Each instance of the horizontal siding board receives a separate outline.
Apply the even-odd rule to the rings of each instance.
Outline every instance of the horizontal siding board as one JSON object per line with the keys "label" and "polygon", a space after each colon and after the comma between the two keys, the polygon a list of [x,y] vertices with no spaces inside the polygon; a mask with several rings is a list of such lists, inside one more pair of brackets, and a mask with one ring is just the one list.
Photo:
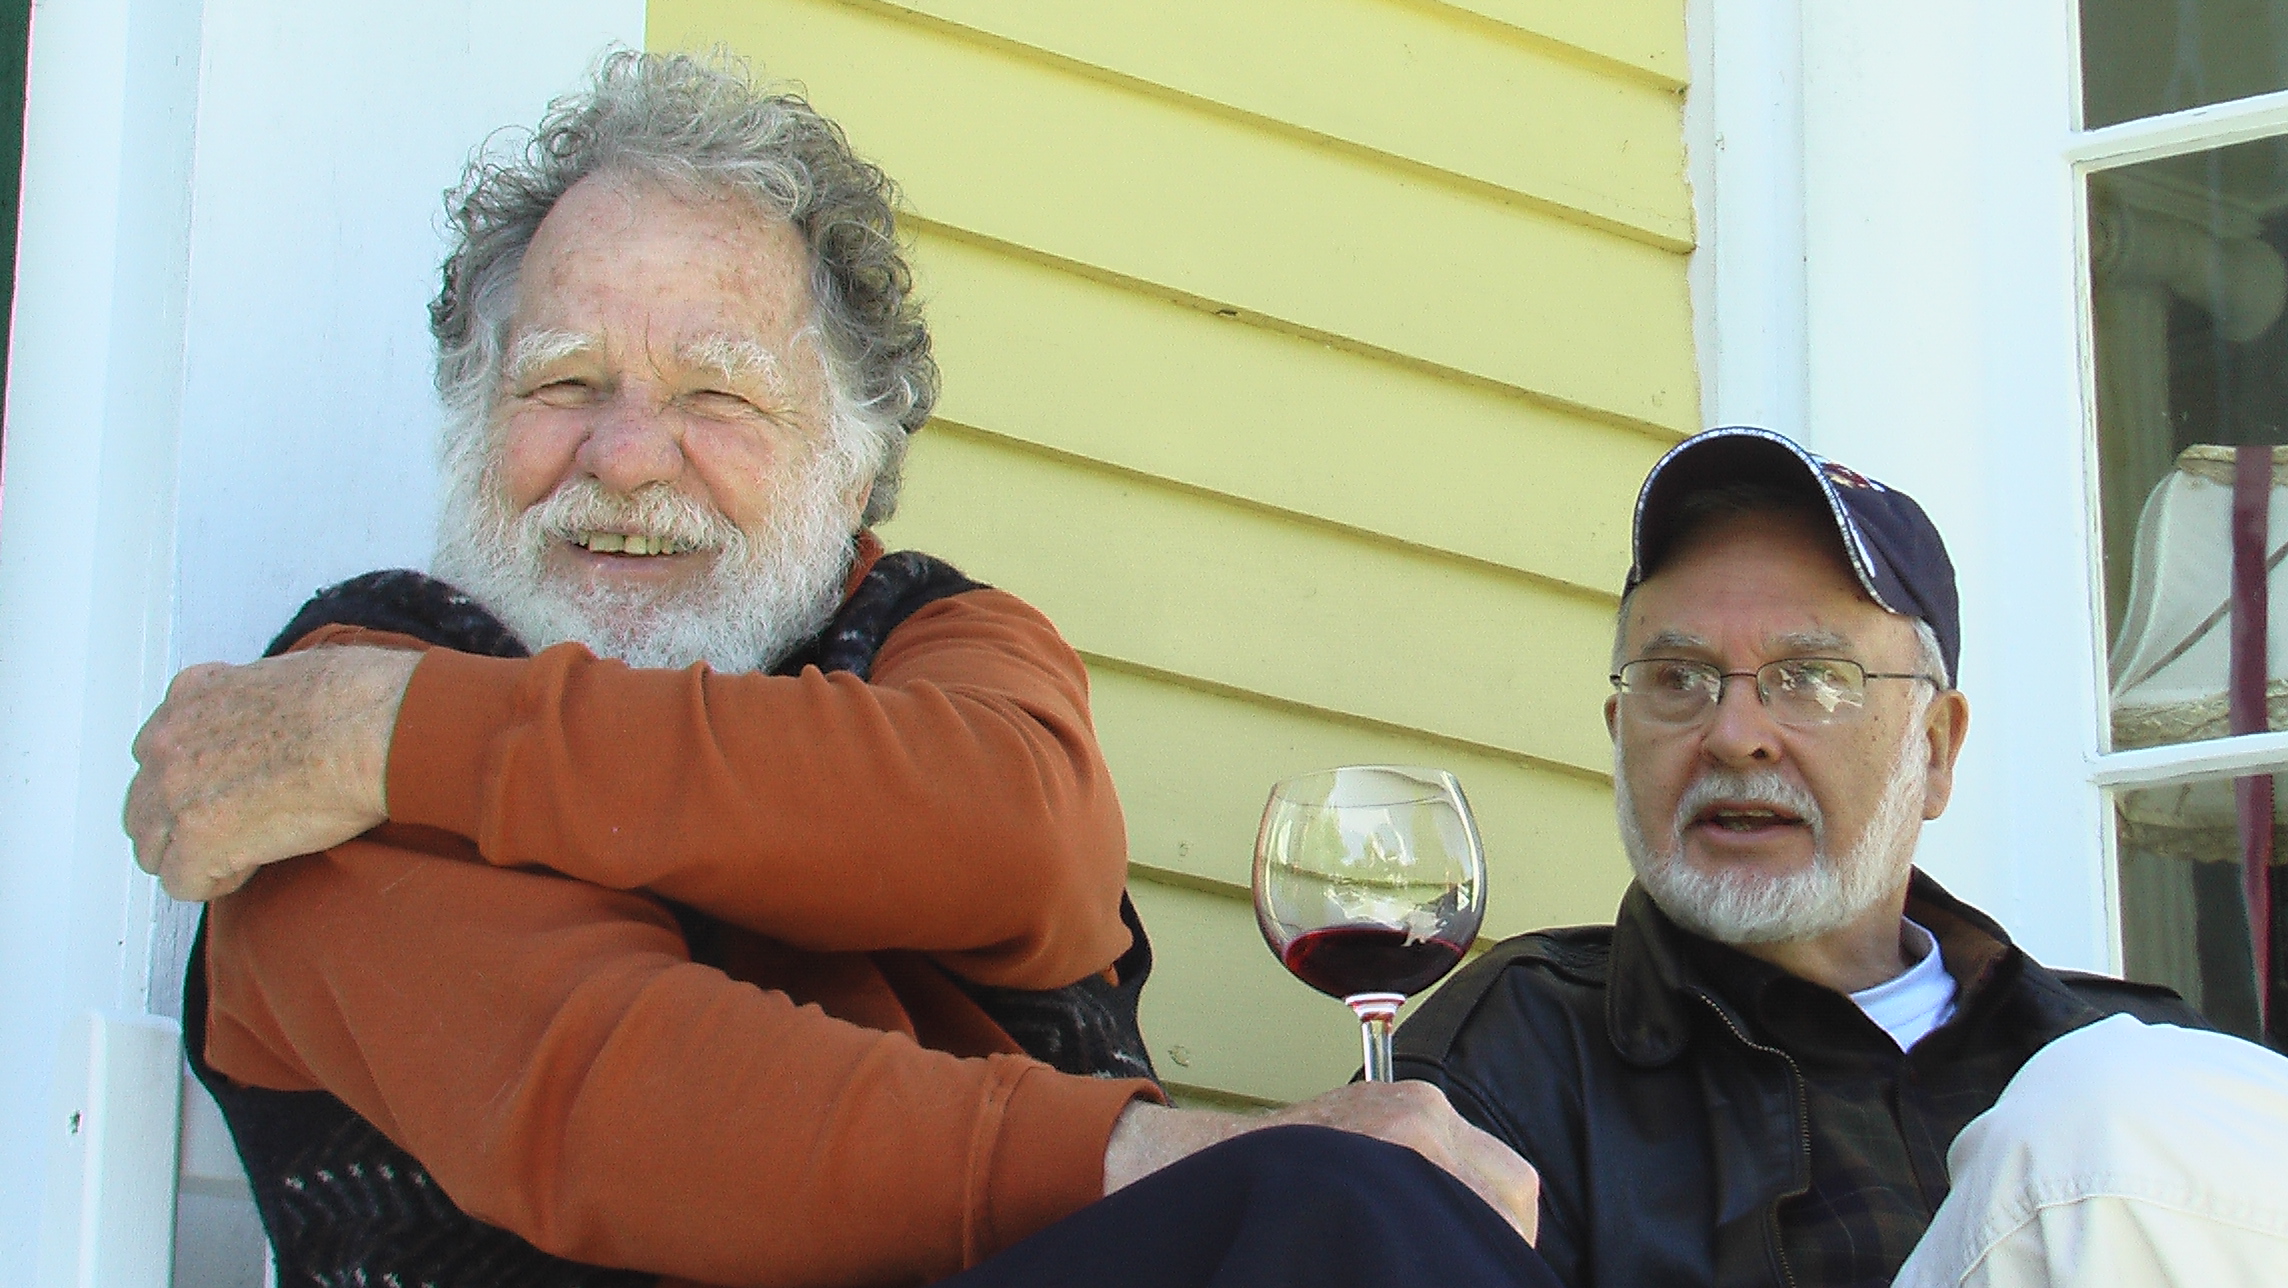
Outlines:
{"label": "horizontal siding board", "polygon": [[1272,782],[1291,774],[1335,764],[1390,763],[1435,765],[1457,774],[1479,822],[1488,855],[1489,883],[1485,936],[1497,939],[1541,926],[1608,919],[1629,876],[1614,831],[1610,789],[1602,783],[1421,737],[1210,692],[1100,662],[1091,666],[1095,722],[1128,818],[1131,862],[1237,891],[1248,885],[1255,832]]}
{"label": "horizontal siding board", "polygon": [[917,246],[918,271],[935,326],[946,385],[940,415],[969,426],[1130,470],[1597,590],[1617,592],[1628,564],[1627,519],[1642,474],[1674,438],[1637,432],[1423,372],[1140,295],[958,239],[924,235]]}
{"label": "horizontal siding board", "polygon": [[786,0],[778,5],[720,9],[720,22],[662,33],[679,45],[727,40],[771,69],[797,74],[860,147],[901,180],[919,216],[1090,270],[1420,362],[1636,423],[1684,432],[1698,427],[1688,295],[1680,255],[1255,129],[825,0]]}
{"label": "horizontal siding board", "polygon": [[[913,13],[970,32],[1428,167],[1648,234],[1672,246],[1690,245],[1693,216],[1675,141],[1681,132],[1681,96],[1672,91],[1532,45],[1486,39],[1481,28],[1453,21],[1456,11],[1369,0],[1170,0],[1152,5],[1044,5],[1031,0],[870,0],[872,7]],[[1282,59],[1262,57],[1273,47],[1290,51]]]}
{"label": "horizontal siding board", "polygon": [[1288,974],[1273,957],[1255,925],[1251,904],[1243,899],[1138,880],[1130,887],[1155,949],[1155,970],[1143,994],[1140,1023],[1158,1072],[1166,1079],[1278,1102],[1297,1101],[1346,1083],[1361,1063],[1358,1023],[1340,1002],[1314,992]]}
{"label": "horizontal siding board", "polygon": [[1039,605],[1082,650],[1317,708],[1364,716],[1595,773],[1610,769],[1602,715],[1614,598],[1575,594],[1401,546],[1298,526],[1283,518],[1129,477],[1076,467],[941,424],[918,437],[901,515],[885,528],[885,540],[931,550]]}
{"label": "horizontal siding board", "polygon": [[1608,918],[1628,875],[1613,832],[1603,681],[1631,496],[1650,460],[1699,421],[1684,253],[1692,237],[1679,116],[1686,65],[1681,0],[1168,0],[1167,4],[1042,5],[995,0],[651,0],[651,48],[733,47],[769,75],[793,78],[907,189],[920,280],[947,380],[938,420],[916,441],[904,508],[883,538],[938,553],[1041,606],[1089,661],[1097,725],[1128,815],[1133,887],[1159,954],[1143,1020],[1160,1072],[1185,1095],[1216,1105],[1301,1099],[1348,1080],[1359,1059],[1349,1013],[1290,978],[1261,942],[1243,886],[1264,795],[1278,776],[1326,764],[1398,761],[1444,765],[1463,777],[1489,843],[1489,934]]}
{"label": "horizontal siding board", "polygon": [[1636,70],[1660,84],[1680,90],[1686,84],[1689,68],[1683,0],[1422,0],[1428,6],[1469,12],[1524,34],[1552,40]]}

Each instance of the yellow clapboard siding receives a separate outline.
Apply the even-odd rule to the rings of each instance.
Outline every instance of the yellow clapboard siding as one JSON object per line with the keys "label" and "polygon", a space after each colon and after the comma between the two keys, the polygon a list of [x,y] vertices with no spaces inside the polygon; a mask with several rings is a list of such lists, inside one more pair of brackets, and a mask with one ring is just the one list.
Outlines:
{"label": "yellow clapboard siding", "polygon": [[1428,4],[1471,12],[1520,31],[1545,37],[1641,71],[1667,87],[1682,89],[1689,77],[1683,0],[1469,0],[1423,0]]}
{"label": "yellow clapboard siding", "polygon": [[1222,1105],[1301,1099],[1346,1080],[1358,1064],[1356,1027],[1343,1008],[1291,979],[1263,946],[1242,887],[1264,795],[1280,775],[1339,762],[1426,761],[1460,773],[1490,843],[1489,935],[1608,918],[1628,875],[1613,832],[1603,681],[1631,498],[1647,464],[1699,420],[1685,257],[1692,236],[1678,111],[1687,69],[1682,0],[1285,0],[1033,5],[1004,0],[649,0],[651,48],[733,47],[769,75],[796,78],[908,191],[918,273],[947,379],[938,421],[916,441],[904,510],[884,539],[937,552],[1040,605],[1089,660],[1098,728],[1127,811],[1135,891],[1159,956],[1143,1019],[1161,1074],[1193,1102]]}
{"label": "yellow clapboard siding", "polygon": [[1596,773],[1610,769],[1601,714],[1615,600],[1573,593],[1403,547],[1322,530],[1129,476],[1078,467],[939,423],[917,439],[903,508],[884,539],[933,551],[1040,606],[1081,650],[1306,705],[1430,732]]}
{"label": "yellow clapboard siding", "polygon": [[653,8],[654,43],[681,47],[726,41],[773,72],[798,75],[863,150],[900,178],[921,217],[1162,293],[1371,350],[1382,351],[1628,421],[1682,432],[1698,428],[1688,293],[1680,255],[1292,139],[826,0],[782,0],[772,5],[697,4]]}
{"label": "yellow clapboard siding", "polygon": [[946,419],[1106,463],[1602,591],[1617,593],[1628,566],[1628,517],[1643,474],[1674,437],[1641,433],[1558,411],[1512,396],[1168,303],[956,239],[924,235],[916,255],[947,381],[939,411]]}
{"label": "yellow clapboard siding", "polygon": [[1612,825],[1611,791],[1599,782],[1415,735],[1201,690],[1102,661],[1091,661],[1092,694],[1096,725],[1128,818],[1131,863],[1241,890],[1247,886],[1255,832],[1272,782],[1291,774],[1335,764],[1382,763],[1426,764],[1448,769],[1461,780],[1485,840],[1490,875],[1484,937],[1502,938],[1538,927],[1609,920],[1629,877]]}
{"label": "yellow clapboard siding", "polygon": [[1142,997],[1140,1023],[1158,1072],[1167,1080],[1279,1103],[1302,1099],[1346,1083],[1361,1063],[1358,1024],[1340,1001],[1315,993],[1288,974],[1263,942],[1247,900],[1138,880],[1130,888],[1155,949],[1155,969]]}
{"label": "yellow clapboard siding", "polygon": [[[1446,11],[1373,0],[1174,0],[1142,5],[1044,5],[1031,0],[880,0],[874,7],[908,10],[974,32],[1430,167],[1640,232],[1676,249],[1691,244],[1693,211],[1674,143],[1681,129],[1681,98],[1675,92],[1527,44],[1497,41]],[[1296,47],[1293,57],[1267,60],[1264,49]]]}

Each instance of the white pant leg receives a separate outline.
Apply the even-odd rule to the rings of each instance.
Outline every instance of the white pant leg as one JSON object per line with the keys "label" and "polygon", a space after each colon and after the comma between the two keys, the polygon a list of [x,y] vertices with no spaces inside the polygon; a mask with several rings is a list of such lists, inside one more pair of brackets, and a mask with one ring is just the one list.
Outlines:
{"label": "white pant leg", "polygon": [[2288,1284],[2288,1058],[2228,1036],[2114,1016],[2052,1042],[2025,1065],[1993,1108],[1970,1123],[1948,1151],[1952,1191],[1895,1282],[1899,1288],[2016,1288],[2037,1285],[2197,1285],[2201,1288]]}

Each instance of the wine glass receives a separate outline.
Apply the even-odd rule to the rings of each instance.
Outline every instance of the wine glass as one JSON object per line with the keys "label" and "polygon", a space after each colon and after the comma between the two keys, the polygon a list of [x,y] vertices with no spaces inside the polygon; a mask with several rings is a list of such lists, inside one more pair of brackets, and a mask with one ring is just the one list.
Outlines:
{"label": "wine glass", "polygon": [[1482,842],[1459,782],[1445,770],[1402,766],[1350,766],[1305,773],[1273,787],[1258,833],[1251,879],[1258,924],[1274,955],[1303,982],[1348,1004],[1361,1022],[1366,1080],[1391,1081],[1390,1033],[1400,1004],[1449,973],[1475,938],[1483,916],[1485,875]]}

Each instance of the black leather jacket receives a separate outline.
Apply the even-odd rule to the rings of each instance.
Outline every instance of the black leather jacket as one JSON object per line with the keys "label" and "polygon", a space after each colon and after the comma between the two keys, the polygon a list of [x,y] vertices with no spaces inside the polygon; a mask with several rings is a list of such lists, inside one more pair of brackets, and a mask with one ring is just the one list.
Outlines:
{"label": "black leather jacket", "polygon": [[[1572,1287],[1794,1284],[1779,1245],[1778,1206],[1809,1184],[1811,1130],[1800,1072],[1791,1056],[1752,1037],[1755,1031],[1696,968],[1684,948],[1688,938],[1633,884],[1613,926],[1543,931],[1505,941],[1454,978],[1404,1024],[1396,1039],[1396,1073],[1440,1084],[1463,1117],[1509,1143],[1539,1170],[1542,1184],[1539,1252]],[[1995,1032],[1982,1039],[2020,1050],[2017,1063],[2054,1038],[2116,1011],[2199,1028],[2207,1025],[2170,990],[2043,968],[2009,943],[1998,926],[1916,873],[1908,913],[1925,926],[1942,920],[1992,936],[1986,966],[1961,996],[1957,1018],[1975,1009]]]}

